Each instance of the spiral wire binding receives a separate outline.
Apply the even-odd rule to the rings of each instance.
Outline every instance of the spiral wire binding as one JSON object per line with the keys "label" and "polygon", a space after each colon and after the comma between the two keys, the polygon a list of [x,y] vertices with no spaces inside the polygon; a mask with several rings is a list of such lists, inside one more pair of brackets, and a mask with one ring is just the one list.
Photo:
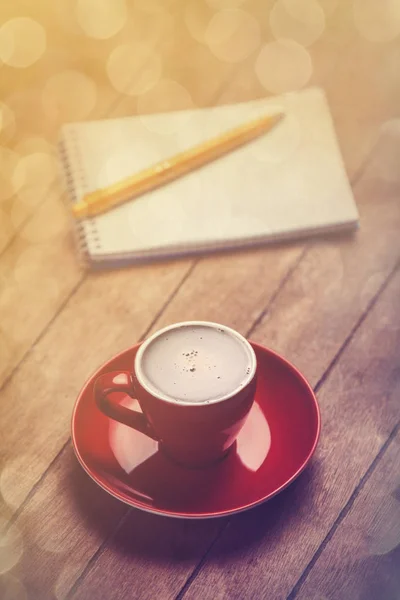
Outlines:
{"label": "spiral wire binding", "polygon": [[[82,158],[76,133],[72,128],[69,129],[65,128],[62,137],[59,142],[58,149],[61,162],[63,166],[62,173],[66,186],[69,202],[72,204],[78,202],[77,190],[78,186],[85,194],[88,190],[87,185],[82,166]],[[75,243],[78,250],[79,260],[83,267],[87,268],[91,262],[90,246],[92,245],[97,249],[101,249],[100,240],[95,219],[93,218],[88,218],[84,220],[73,220],[73,228]]]}

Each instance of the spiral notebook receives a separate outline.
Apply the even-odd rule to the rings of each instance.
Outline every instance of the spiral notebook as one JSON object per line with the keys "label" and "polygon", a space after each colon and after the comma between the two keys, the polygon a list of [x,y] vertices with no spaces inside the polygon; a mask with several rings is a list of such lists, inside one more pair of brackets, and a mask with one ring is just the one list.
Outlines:
{"label": "spiral notebook", "polygon": [[321,89],[311,89],[278,97],[225,106],[79,123],[68,124],[63,127],[60,142],[61,157],[71,202],[77,202],[85,193],[107,186],[149,166],[256,117],[283,110],[286,117],[273,130],[209,164],[146,194],[98,216],[74,222],[78,249],[85,262],[92,266],[115,266],[156,258],[177,256],[221,249],[234,249],[282,239],[295,238],[318,233],[356,228],[358,221],[358,213],[343,165],[326,98]]}

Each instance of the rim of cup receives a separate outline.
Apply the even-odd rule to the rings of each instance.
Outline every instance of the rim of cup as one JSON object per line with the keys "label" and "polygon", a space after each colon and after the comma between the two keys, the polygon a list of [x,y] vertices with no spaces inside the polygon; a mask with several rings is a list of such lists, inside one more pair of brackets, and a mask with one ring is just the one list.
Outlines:
{"label": "rim of cup", "polygon": [[[256,374],[257,362],[255,352],[249,341],[242,335],[235,330],[225,325],[219,323],[207,321],[184,321],[167,326],[157,331],[141,343],[135,357],[134,366],[134,374],[140,384],[148,393],[157,398],[172,404],[196,407],[203,405],[208,405],[220,403],[233,397],[240,391],[246,388],[251,382]],[[151,389],[146,383],[141,367],[141,362],[144,354],[148,346],[161,335],[171,330],[186,327],[192,327],[199,326],[221,329],[240,340],[247,350],[251,361],[250,371],[246,376],[244,382],[228,393],[215,399],[193,402],[180,400],[176,400],[166,395],[162,394],[162,392]]]}

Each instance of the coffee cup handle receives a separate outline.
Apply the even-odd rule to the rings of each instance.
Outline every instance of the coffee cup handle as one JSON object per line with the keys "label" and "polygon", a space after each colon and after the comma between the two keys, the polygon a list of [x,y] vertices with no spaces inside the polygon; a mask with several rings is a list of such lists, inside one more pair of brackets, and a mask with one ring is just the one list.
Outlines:
{"label": "coffee cup handle", "polygon": [[121,392],[126,394],[135,400],[135,392],[132,375],[129,371],[116,371],[102,374],[96,380],[94,386],[94,394],[96,403],[99,409],[107,416],[140,432],[157,441],[159,440],[151,425],[143,413],[128,408],[119,404],[116,400],[111,398],[110,394],[114,392]]}

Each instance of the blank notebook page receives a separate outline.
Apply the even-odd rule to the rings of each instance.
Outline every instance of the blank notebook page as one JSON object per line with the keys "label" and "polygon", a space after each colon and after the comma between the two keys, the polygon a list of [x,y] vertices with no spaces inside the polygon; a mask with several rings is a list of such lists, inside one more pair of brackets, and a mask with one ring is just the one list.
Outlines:
{"label": "blank notebook page", "polygon": [[344,169],[325,96],[321,90],[313,88],[301,92],[234,105],[65,125],[62,134],[62,143],[73,190],[73,201],[79,200],[83,194],[107,186],[151,165],[259,116],[283,110],[286,116],[274,129],[240,148],[172,182],[100,215],[81,222],[87,250],[92,260],[106,260],[108,256],[133,259],[143,256],[173,254],[186,250],[235,246],[246,243],[293,236],[315,231],[352,227],[357,224],[358,214]]}

